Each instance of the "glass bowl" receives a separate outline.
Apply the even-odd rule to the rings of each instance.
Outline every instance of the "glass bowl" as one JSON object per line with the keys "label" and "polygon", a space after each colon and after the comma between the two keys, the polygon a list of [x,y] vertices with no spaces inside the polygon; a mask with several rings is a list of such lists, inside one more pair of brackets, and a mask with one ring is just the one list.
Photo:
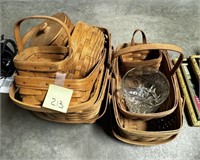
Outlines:
{"label": "glass bowl", "polygon": [[151,68],[134,68],[130,70],[123,76],[122,81],[122,91],[125,102],[127,107],[130,112],[143,113],[153,113],[157,111],[157,110],[160,106],[167,98],[169,96],[170,88],[168,80],[164,74],[158,70]]}

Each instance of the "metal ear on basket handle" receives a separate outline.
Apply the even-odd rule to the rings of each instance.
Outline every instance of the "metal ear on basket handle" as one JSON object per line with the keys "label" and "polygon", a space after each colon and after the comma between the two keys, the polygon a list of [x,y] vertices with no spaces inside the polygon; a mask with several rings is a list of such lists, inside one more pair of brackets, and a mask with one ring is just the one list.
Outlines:
{"label": "metal ear on basket handle", "polygon": [[23,38],[21,38],[20,33],[20,24],[24,21],[28,19],[48,19],[56,22],[63,27],[67,34],[68,39],[69,51],[69,56],[72,52],[72,49],[71,38],[69,30],[65,23],[58,19],[54,17],[47,16],[43,16],[37,15],[36,16],[32,16],[24,18],[15,23],[14,28],[14,33],[16,42],[18,49],[18,50],[20,53],[23,49],[25,43],[28,39],[34,32],[35,31],[37,30],[38,26],[33,27],[29,32],[27,32]]}
{"label": "metal ear on basket handle", "polygon": [[135,34],[139,32],[141,32],[142,36],[142,44],[147,44],[147,42],[145,34],[142,30],[138,29],[136,29],[133,34],[132,36],[131,45],[132,46],[136,44],[134,38]]}
{"label": "metal ear on basket handle", "polygon": [[125,54],[139,51],[152,50],[165,50],[174,51],[175,53],[179,53],[179,57],[177,61],[174,65],[170,72],[170,75],[173,75],[176,71],[182,62],[183,60],[183,52],[181,48],[175,45],[170,44],[154,43],[150,44],[150,43],[148,44],[140,44],[123,48],[114,52],[112,56],[112,61],[116,58]]}

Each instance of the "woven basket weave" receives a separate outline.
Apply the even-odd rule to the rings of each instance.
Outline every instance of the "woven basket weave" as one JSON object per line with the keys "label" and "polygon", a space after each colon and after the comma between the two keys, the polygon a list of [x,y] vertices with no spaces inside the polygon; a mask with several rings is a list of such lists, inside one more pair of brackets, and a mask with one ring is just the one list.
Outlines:
{"label": "woven basket weave", "polygon": [[[134,31],[134,32],[130,43],[125,43],[121,44],[118,46],[117,47],[115,55],[121,55],[120,58],[124,68],[124,72],[126,72],[131,69],[137,66],[144,67],[151,67],[157,69],[159,69],[162,58],[162,50],[155,50],[157,49],[151,50],[132,50],[132,47],[138,45],[141,47],[146,44],[147,44],[146,36],[144,32],[142,30],[138,29]],[[139,31],[142,35],[142,43],[136,43],[135,40],[135,36]]]}
{"label": "woven basket weave", "polygon": [[96,27],[91,26],[83,22],[79,21],[76,25],[72,34],[71,41],[72,39],[72,47],[75,54],[72,54],[73,64],[68,66],[68,72],[66,77],[75,79],[84,77],[91,71],[94,66],[102,57],[101,53],[104,47],[104,35],[102,31]]}
{"label": "woven basket weave", "polygon": [[[177,95],[178,99],[178,105],[174,111],[170,114],[164,117],[156,119],[149,120],[147,121],[130,119],[130,118],[124,116],[119,110],[118,104],[116,99],[117,97],[113,95],[112,106],[113,104],[113,110],[111,110],[111,116],[113,117],[112,122],[113,133],[116,138],[126,143],[138,145],[146,145],[144,146],[155,145],[165,143],[170,141],[174,139],[178,134],[182,126],[182,117],[183,109],[182,100],[179,89],[176,75],[173,75],[173,83],[176,88],[175,92],[176,91],[175,95]],[[163,55],[162,67],[163,66],[172,68],[172,64],[169,57],[165,52]],[[114,94],[113,89],[114,86],[115,88],[115,80],[113,77],[112,82],[112,94]]]}
{"label": "woven basket weave", "polygon": [[[96,66],[86,78],[78,79],[65,79],[65,86],[67,87],[72,86],[70,87],[75,87],[81,91],[81,88],[87,88],[90,84],[92,87],[92,90],[87,101],[80,103],[76,103],[82,98],[78,98],[70,103],[70,105],[66,114],[57,112],[52,110],[41,107],[41,105],[37,105],[23,102],[20,96],[19,92],[19,88],[13,86],[9,93],[10,97],[15,104],[25,109],[32,111],[41,118],[52,121],[63,123],[93,123],[104,114],[107,107],[107,89],[109,88],[110,80],[110,70],[109,66],[111,66],[111,39],[110,35],[106,29],[98,27],[103,32],[105,37],[104,50],[105,52],[103,56]],[[96,80],[93,85],[92,84],[90,76],[96,77]],[[45,82],[43,88],[47,88]],[[84,96],[86,93],[81,94]],[[37,84],[32,84],[35,85]]]}
{"label": "woven basket weave", "polygon": [[[64,87],[66,87],[74,90],[70,104],[73,105],[83,103],[90,99],[92,95],[96,93],[96,86],[100,85],[102,80],[101,80],[104,70],[104,64],[106,56],[106,55],[105,51],[103,56],[99,62],[93,70],[86,78],[78,79],[65,79],[64,82]],[[34,81],[32,81],[32,77],[24,76],[20,76],[16,75],[15,78],[15,83],[18,88],[19,88],[19,92],[22,98],[23,102],[32,104],[37,105],[41,105],[45,97],[48,90],[49,85],[55,83],[55,79],[54,78],[42,77],[34,77]]]}
{"label": "woven basket weave", "polygon": [[167,65],[166,60],[166,59],[162,60],[161,63],[160,71],[164,73],[168,80],[170,85],[170,94],[167,100],[164,102],[156,113],[151,113],[143,114],[131,112],[129,112],[126,106],[125,102],[121,93],[121,77],[123,77],[124,73],[124,69],[126,70],[128,69],[124,68],[123,63],[120,58],[117,58],[117,56],[121,56],[117,51],[113,53],[113,63],[112,65],[113,69],[113,73],[116,80],[115,79],[114,95],[114,97],[115,95],[117,100],[118,108],[122,114],[128,118],[144,120],[148,120],[156,118],[160,118],[170,114],[176,109],[178,102],[178,98],[176,94],[176,87],[174,83],[174,79],[173,76],[175,72],[180,65],[183,59],[182,49],[174,45],[162,44],[143,44],[142,46],[138,45],[132,46],[132,50],[134,51],[141,50],[141,51],[146,50],[162,50],[162,54],[168,54],[166,50],[177,51],[175,52],[180,54],[180,55],[178,60],[174,67],[171,68],[171,67]]}
{"label": "woven basket weave", "polygon": [[[98,28],[87,24],[83,22],[78,22],[75,27],[71,37],[70,33],[71,29],[70,27],[70,31],[65,23],[55,17],[43,16],[33,16],[22,19],[15,24],[15,37],[17,45],[19,49],[18,55],[14,59],[14,64],[17,70],[19,75],[25,76],[42,77],[49,77],[54,78],[57,72],[66,73],[66,78],[76,79],[86,77],[91,71],[95,65],[99,62],[102,57],[102,51],[104,47],[105,38],[103,32]],[[38,30],[38,25],[31,30],[22,38],[20,36],[20,24],[24,21],[29,19],[46,19],[49,21],[54,21],[55,25],[61,25],[66,33],[67,37],[68,44],[68,48],[64,46],[37,46],[32,46],[25,49],[24,50],[24,46],[31,36]],[[51,33],[48,34],[51,36]]]}
{"label": "woven basket weave", "polygon": [[[34,76],[51,77],[55,77],[57,71],[58,72],[66,72],[67,68],[66,64],[72,64],[72,60],[68,57],[73,53],[72,49],[70,33],[68,28],[65,23],[58,19],[54,17],[46,16],[33,16],[31,17],[27,17],[20,20],[15,24],[14,29],[15,38],[18,49],[18,54],[14,57],[13,61],[18,74],[24,76]],[[30,33],[28,33],[22,38],[21,39],[20,32],[20,26],[23,21],[27,20],[30,19],[45,19],[53,21],[58,24],[62,26],[65,31],[68,38],[68,46],[70,47],[60,46],[37,46],[25,48],[25,44],[34,32],[31,29]],[[33,27],[36,28],[38,27]]]}

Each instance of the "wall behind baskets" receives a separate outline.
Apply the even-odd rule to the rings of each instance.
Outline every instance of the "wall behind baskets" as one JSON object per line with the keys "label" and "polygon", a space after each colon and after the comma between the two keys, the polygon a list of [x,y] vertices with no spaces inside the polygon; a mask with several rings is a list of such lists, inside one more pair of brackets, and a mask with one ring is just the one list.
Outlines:
{"label": "wall behind baskets", "polygon": [[[106,159],[137,159],[141,160],[152,159],[158,159],[169,160],[173,159],[178,160],[198,160],[200,156],[199,151],[200,138],[199,133],[199,128],[190,128],[184,120],[184,125],[178,137],[173,141],[164,145],[149,147],[137,147],[124,144],[106,134],[99,123],[92,125],[71,125],[53,124],[49,122],[41,120],[25,110],[16,107],[11,103],[6,95],[2,95],[1,104],[6,104],[1,106],[1,148],[3,152],[0,157],[3,160],[48,159],[71,159],[84,159],[91,160],[95,159],[99,160]],[[107,28],[112,34],[112,43],[114,47],[124,42],[128,42],[132,36],[132,32],[137,28],[144,30],[148,37],[148,42],[159,42],[175,44],[183,48],[185,56],[192,54],[198,49],[200,42],[199,5],[199,0],[181,0],[177,1],[171,0],[160,1],[138,0],[92,0],[88,1],[84,0],[60,0],[56,1],[50,0],[0,0],[0,31],[5,34],[7,38],[13,38],[13,28],[14,22],[22,17],[38,14],[51,15],[59,11],[67,13],[72,19],[77,21],[80,19],[91,24]],[[105,120],[104,124],[108,123]],[[26,26],[33,26],[28,24]]]}

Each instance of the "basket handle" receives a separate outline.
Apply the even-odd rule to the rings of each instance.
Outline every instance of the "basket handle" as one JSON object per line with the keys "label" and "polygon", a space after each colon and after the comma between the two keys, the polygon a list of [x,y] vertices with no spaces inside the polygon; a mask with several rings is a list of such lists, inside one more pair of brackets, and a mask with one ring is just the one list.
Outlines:
{"label": "basket handle", "polygon": [[145,34],[142,30],[138,29],[136,29],[133,34],[132,36],[131,45],[131,46],[136,45],[134,38],[136,33],[141,32],[142,36],[142,44],[147,44],[147,42]]}
{"label": "basket handle", "polygon": [[[34,30],[35,32],[37,28],[38,30],[38,26],[36,26],[33,28],[28,32],[27,32],[23,38],[21,38],[20,33],[20,26],[22,22],[28,19],[47,19],[52,20],[56,22],[63,27],[67,34],[68,39],[69,51],[69,56],[72,52],[72,48],[71,39],[70,33],[68,28],[65,24],[65,23],[58,19],[54,17],[49,16],[45,16],[37,15],[36,16],[32,16],[24,18],[15,23],[14,28],[14,34],[19,53],[24,50],[24,45],[28,39],[34,32]],[[42,28],[46,26],[44,26],[40,26],[41,28],[39,29],[44,29]]]}
{"label": "basket handle", "polygon": [[183,57],[183,52],[181,48],[175,45],[169,44],[155,43],[151,43],[153,44],[140,44],[124,48],[120,49],[113,53],[112,57],[113,59],[111,60],[113,60],[118,57],[125,54],[138,51],[151,50],[164,50],[175,51],[175,53],[179,53],[179,57],[177,61],[174,65],[170,72],[171,75],[173,75],[180,65],[182,63],[183,59],[184,55]]}

